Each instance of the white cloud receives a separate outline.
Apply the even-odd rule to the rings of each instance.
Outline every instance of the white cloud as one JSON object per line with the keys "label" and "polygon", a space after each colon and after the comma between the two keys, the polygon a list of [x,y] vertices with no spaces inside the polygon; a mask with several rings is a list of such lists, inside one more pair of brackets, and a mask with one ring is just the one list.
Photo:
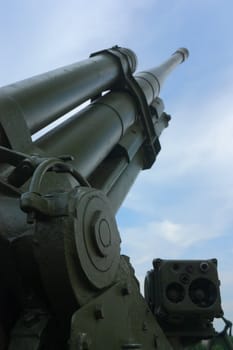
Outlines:
{"label": "white cloud", "polygon": [[213,231],[208,227],[203,227],[197,224],[188,225],[184,225],[175,223],[166,220],[159,223],[149,223],[149,229],[153,229],[158,232],[159,235],[167,240],[172,243],[181,247],[187,247],[201,241],[210,239],[219,236],[219,233]]}
{"label": "white cloud", "polygon": [[[140,281],[143,281],[146,272],[151,268],[151,264],[154,258],[175,259],[180,259],[184,257],[189,248],[199,244],[201,242],[209,241],[217,237],[222,233],[213,231],[210,227],[193,224],[190,225],[172,222],[167,220],[159,222],[155,221],[146,223],[146,224],[135,227],[121,227],[120,230],[122,238],[122,252],[130,256],[136,271],[136,274]],[[193,256],[189,256],[190,260]]]}
{"label": "white cloud", "polygon": [[[45,35],[46,39],[43,45],[48,48],[45,52],[48,59],[52,61],[56,56],[62,58],[72,57],[76,60],[83,58],[87,55],[96,50],[104,49],[116,44],[124,45],[132,39],[133,35],[141,9],[154,5],[151,0],[147,0],[144,2],[130,0],[126,1],[121,0],[116,2],[110,2],[106,0],[102,0],[97,2],[95,1],[89,6],[84,6],[82,1],[71,1],[68,7],[64,1],[57,2],[55,8],[44,18],[46,34]],[[51,50],[51,43],[54,50]]]}
{"label": "white cloud", "polygon": [[107,48],[113,45],[128,45],[131,47],[135,36],[142,28],[138,26],[142,14],[142,10],[149,11],[150,7],[156,8],[156,1],[150,0],[146,0],[142,2],[138,0],[133,1],[129,0],[109,1],[105,0],[95,1],[88,5],[79,0],[72,0],[67,4],[65,0],[57,1],[53,0],[48,2],[43,0],[39,3],[33,2],[29,4],[24,0],[18,6],[17,11],[17,15],[13,14],[10,6],[3,7],[1,15],[5,16],[0,33],[0,40],[4,48],[2,57],[1,65],[7,69],[2,71],[0,85],[5,85],[14,81],[22,79],[35,74],[56,68],[58,66],[67,64],[87,58],[90,53],[99,50]]}
{"label": "white cloud", "polygon": [[[129,249],[139,249],[142,258],[138,260],[143,262],[147,253],[156,242],[155,246],[160,240],[164,244],[170,244],[173,250],[172,255],[173,256],[178,254],[173,252],[175,251],[177,252],[185,249],[196,243],[203,241],[212,239],[221,235],[221,232],[216,232],[208,226],[203,226],[196,224],[188,224],[175,223],[168,220],[161,221],[155,221],[149,222],[141,226],[124,228],[124,227],[120,230],[124,236],[124,242]],[[166,253],[167,256],[167,250]]]}

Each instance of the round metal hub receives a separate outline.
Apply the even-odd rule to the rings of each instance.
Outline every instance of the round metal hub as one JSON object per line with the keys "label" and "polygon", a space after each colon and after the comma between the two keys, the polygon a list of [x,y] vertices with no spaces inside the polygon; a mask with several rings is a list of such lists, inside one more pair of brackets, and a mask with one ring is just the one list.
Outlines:
{"label": "round metal hub", "polygon": [[120,238],[115,219],[110,207],[110,204],[104,194],[98,190],[81,187],[77,189],[75,204],[74,232],[77,254],[83,271],[89,282],[95,287],[99,289],[106,287],[112,283],[116,274],[120,258]]}

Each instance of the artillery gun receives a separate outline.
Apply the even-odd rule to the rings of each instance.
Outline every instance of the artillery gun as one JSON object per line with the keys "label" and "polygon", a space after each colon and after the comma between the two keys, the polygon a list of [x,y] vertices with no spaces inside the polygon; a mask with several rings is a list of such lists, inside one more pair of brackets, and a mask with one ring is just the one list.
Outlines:
{"label": "artillery gun", "polygon": [[[216,260],[188,261],[153,260],[153,270],[148,272],[145,281],[145,298],[140,294],[139,285],[128,257],[120,254],[120,236],[115,219],[115,215],[139,172],[152,166],[160,149],[159,136],[168,125],[170,116],[164,112],[164,103],[159,97],[160,89],[167,75],[188,57],[187,49],[179,49],[166,61],[154,69],[135,74],[137,59],[132,50],[116,47],[93,54],[86,60],[4,87],[0,89],[0,211],[0,335],[1,349],[22,350],[146,349],[179,349],[198,340],[211,338],[214,334],[213,319],[222,315]],[[86,101],[90,103],[65,120],[58,119]],[[45,128],[45,132],[38,139],[31,136]],[[56,125],[51,128],[51,123],[56,121]]]}

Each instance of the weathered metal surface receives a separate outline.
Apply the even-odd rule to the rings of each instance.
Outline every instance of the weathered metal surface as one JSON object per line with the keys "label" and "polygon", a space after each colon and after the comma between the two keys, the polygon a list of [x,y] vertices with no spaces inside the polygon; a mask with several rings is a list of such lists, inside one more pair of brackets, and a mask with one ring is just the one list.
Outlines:
{"label": "weathered metal surface", "polygon": [[[165,113],[162,100],[158,98],[160,88],[168,74],[189,55],[186,49],[180,49],[159,67],[133,76],[136,65],[136,57],[132,51],[115,47],[92,55],[88,60],[39,76],[0,89],[0,287],[0,343],[3,349],[16,350],[89,349],[93,350],[112,349],[177,349],[189,343],[213,333],[197,329],[187,335],[175,326],[169,328],[169,314],[166,324],[160,321],[161,312],[158,303],[173,317],[180,313],[187,314],[194,307],[201,319],[209,318],[210,324],[220,309],[220,298],[218,294],[215,308],[208,304],[203,312],[198,302],[203,302],[206,290],[217,286],[217,275],[211,274],[211,283],[194,284],[190,290],[188,303],[181,303],[179,289],[173,288],[177,281],[168,269],[150,286],[150,290],[160,290],[156,300],[157,309],[149,310],[150,303],[141,296],[138,284],[128,258],[120,255],[120,237],[114,216],[123,201],[140,170],[151,167],[160,151],[159,137],[171,118]],[[88,99],[92,104],[33,143],[30,135]],[[185,318],[190,328],[197,325],[192,318]],[[178,283],[186,283],[186,274],[181,274],[184,280]],[[108,89],[108,95],[101,96]],[[168,299],[176,304],[171,306]]]}
{"label": "weathered metal surface", "polygon": [[[121,73],[121,68],[114,57],[109,50],[105,50],[85,61],[72,64],[41,75],[36,76],[8,86],[1,88],[0,93],[5,95],[11,102],[15,109],[15,116],[20,113],[24,118],[31,133],[37,131],[48,124],[85,101],[102,93],[101,92],[110,88],[119,80]],[[136,56],[130,49],[119,49],[124,63],[123,69],[129,70],[133,73],[136,68]],[[110,51],[119,50],[114,48]],[[19,123],[21,118],[17,118]]]}
{"label": "weathered metal surface", "polygon": [[140,294],[139,287],[129,266],[127,261],[122,256],[121,261],[121,265],[119,273],[120,281],[78,310],[72,317],[70,345],[70,350],[81,349],[145,349],[150,350],[159,349],[170,350],[171,346],[163,334],[161,329],[155,320],[143,298]]}

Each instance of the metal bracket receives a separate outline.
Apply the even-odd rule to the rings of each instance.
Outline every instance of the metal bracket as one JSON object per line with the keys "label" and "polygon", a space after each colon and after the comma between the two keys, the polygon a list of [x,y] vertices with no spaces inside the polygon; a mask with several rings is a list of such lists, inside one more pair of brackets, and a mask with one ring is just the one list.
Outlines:
{"label": "metal bracket", "polygon": [[[139,111],[141,124],[145,133],[145,137],[146,139],[143,146],[145,154],[144,161],[144,165],[143,169],[149,169],[153,164],[155,160],[157,155],[161,149],[160,143],[155,131],[151,115],[150,108],[147,103],[145,96],[142,90],[136,80],[133,76],[130,67],[130,63],[127,55],[117,45],[111,49],[102,51],[101,52],[106,53],[113,56],[117,60],[121,73],[120,77],[119,82],[113,89],[119,90],[119,88],[123,89],[127,91],[135,98]],[[128,69],[124,69],[125,62],[128,62]],[[98,52],[91,55],[90,58],[100,53]]]}
{"label": "metal bracket", "polygon": [[[125,281],[122,280],[105,291],[75,312],[72,318],[70,344],[70,350],[99,349],[141,349],[154,350],[160,348],[166,350],[171,350],[171,346],[165,337],[156,320],[149,310],[136,285],[128,275],[128,279],[132,285],[132,293],[125,294]],[[96,310],[98,310],[98,317],[96,317]]]}

